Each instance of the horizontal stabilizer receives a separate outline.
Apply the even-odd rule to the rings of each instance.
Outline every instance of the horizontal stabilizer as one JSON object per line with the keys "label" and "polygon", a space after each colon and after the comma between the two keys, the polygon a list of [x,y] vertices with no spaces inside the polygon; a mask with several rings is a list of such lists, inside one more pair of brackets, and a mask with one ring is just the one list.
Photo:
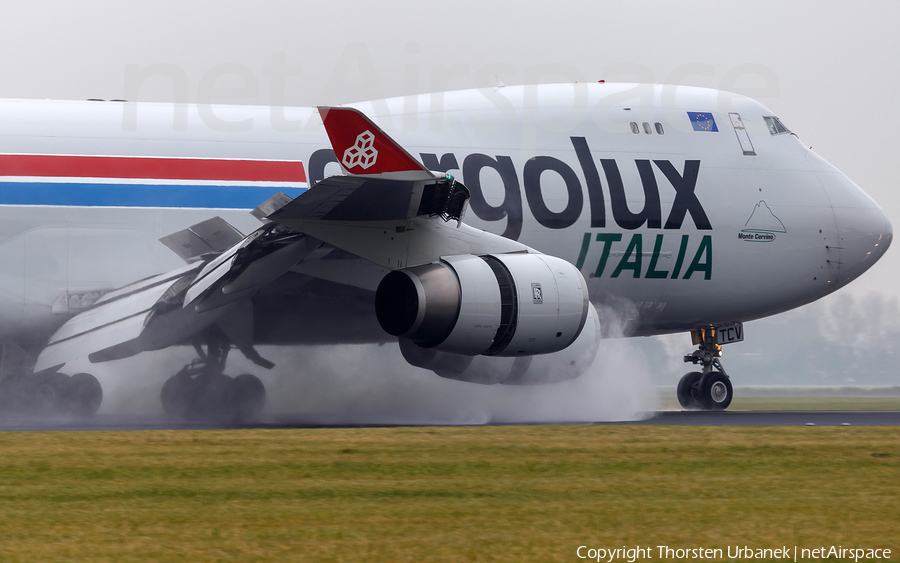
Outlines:
{"label": "horizontal stabilizer", "polygon": [[221,217],[216,216],[187,228],[159,239],[162,243],[187,262],[197,261],[201,256],[214,252],[219,252],[235,244],[243,239],[244,235]]}

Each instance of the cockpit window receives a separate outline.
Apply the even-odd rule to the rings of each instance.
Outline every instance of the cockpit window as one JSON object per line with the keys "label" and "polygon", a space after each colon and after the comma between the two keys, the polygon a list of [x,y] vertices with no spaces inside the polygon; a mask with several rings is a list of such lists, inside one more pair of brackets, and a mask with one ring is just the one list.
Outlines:
{"label": "cockpit window", "polygon": [[764,119],[769,130],[771,135],[776,135],[788,133],[792,132],[786,128],[777,117],[771,116],[764,116]]}

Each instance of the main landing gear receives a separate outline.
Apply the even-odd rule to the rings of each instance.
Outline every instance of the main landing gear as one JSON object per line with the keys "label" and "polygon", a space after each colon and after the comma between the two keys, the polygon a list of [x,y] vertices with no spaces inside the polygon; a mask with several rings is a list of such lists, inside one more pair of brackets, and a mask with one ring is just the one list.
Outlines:
{"label": "main landing gear", "polygon": [[246,373],[233,378],[223,373],[230,345],[224,337],[212,333],[208,338],[205,352],[200,344],[193,344],[200,357],[185,367],[164,383],[160,396],[163,408],[167,414],[186,420],[206,420],[224,422],[241,422],[255,420],[265,406],[266,394],[264,384],[255,376]]}
{"label": "main landing gear", "polygon": [[0,412],[44,416],[73,416],[86,419],[96,413],[102,403],[103,395],[101,384],[94,376],[86,373],[79,373],[71,376],[51,370],[28,375],[10,374],[0,380]]}
{"label": "main landing gear", "polygon": [[78,418],[88,418],[97,412],[103,400],[103,391],[100,383],[94,376],[86,373],[78,373],[71,376],[58,371],[61,366],[34,373],[36,355],[34,349],[22,346],[19,342],[4,339],[0,344],[0,415]]}
{"label": "main landing gear", "polygon": [[684,357],[684,361],[701,366],[701,371],[693,371],[684,375],[679,382],[677,388],[677,395],[679,402],[684,409],[705,410],[725,410],[730,404],[733,397],[733,387],[719,359],[722,355],[721,346],[717,341],[715,328],[691,330],[692,342],[699,346],[698,350]]}

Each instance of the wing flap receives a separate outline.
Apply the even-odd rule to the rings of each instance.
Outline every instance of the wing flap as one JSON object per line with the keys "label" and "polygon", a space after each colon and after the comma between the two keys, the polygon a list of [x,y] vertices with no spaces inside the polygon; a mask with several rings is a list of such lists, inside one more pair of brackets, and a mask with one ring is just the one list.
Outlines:
{"label": "wing flap", "polygon": [[244,235],[221,217],[216,216],[158,240],[184,260],[189,262],[198,260],[202,256],[214,252],[220,252],[242,240]]}
{"label": "wing flap", "polygon": [[233,261],[226,261],[219,264],[215,269],[193,283],[187,291],[184,299],[183,306],[186,307],[195,301],[205,292],[218,282],[231,271],[233,265]]}
{"label": "wing flap", "polygon": [[154,305],[176,281],[169,284],[162,284],[86,311],[76,316],[57,330],[50,339],[50,344],[54,344],[117,322],[125,318],[149,311]]}
{"label": "wing flap", "polygon": [[34,368],[36,372],[55,366],[61,365],[76,358],[84,356],[86,351],[103,350],[125,342],[131,341],[139,337],[143,329],[145,320],[148,312],[138,314],[101,327],[95,330],[81,333],[76,336],[49,345],[41,352]]}
{"label": "wing flap", "polygon": [[231,295],[259,288],[270,283],[304,259],[321,246],[322,242],[308,237],[304,237],[299,240],[252,262],[234,279],[222,287],[222,294]]}
{"label": "wing flap", "polygon": [[271,220],[278,222],[286,219],[334,221],[405,221],[410,214],[410,202],[413,195],[414,182],[342,176],[333,176],[318,183],[312,188],[269,216]]}
{"label": "wing flap", "polygon": [[251,211],[251,215],[264,222],[268,221],[267,217],[279,209],[291,202],[293,198],[279,191],[264,202]]}
{"label": "wing flap", "polygon": [[147,278],[112,291],[106,293],[99,299],[95,302],[95,306],[114,301],[157,285],[178,279],[191,272],[200,268],[201,264],[194,263],[175,270]]}

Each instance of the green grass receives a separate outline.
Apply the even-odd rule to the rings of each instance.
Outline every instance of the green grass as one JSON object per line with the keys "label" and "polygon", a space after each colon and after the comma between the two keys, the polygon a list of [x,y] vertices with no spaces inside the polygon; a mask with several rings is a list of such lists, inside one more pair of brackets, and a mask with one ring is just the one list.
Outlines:
{"label": "green grass", "polygon": [[900,430],[893,428],[762,428],[567,426],[293,430],[0,433],[0,560],[7,561],[579,561],[574,552],[579,545],[596,546],[764,547],[833,545],[876,547],[900,548]]}

